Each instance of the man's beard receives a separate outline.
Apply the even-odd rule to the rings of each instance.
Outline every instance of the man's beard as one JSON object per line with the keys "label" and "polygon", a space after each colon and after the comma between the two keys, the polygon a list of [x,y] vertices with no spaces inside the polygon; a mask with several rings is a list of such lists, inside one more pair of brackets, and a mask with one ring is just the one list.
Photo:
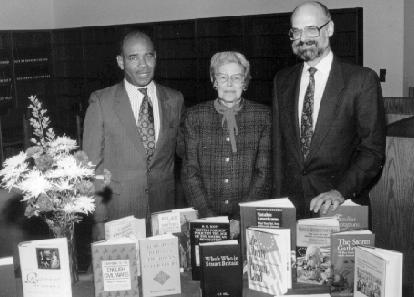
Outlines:
{"label": "man's beard", "polygon": [[292,48],[295,55],[296,55],[305,61],[311,61],[319,57],[324,53],[325,49],[319,46],[319,43],[315,40],[304,41],[300,41],[296,44],[292,44]]}

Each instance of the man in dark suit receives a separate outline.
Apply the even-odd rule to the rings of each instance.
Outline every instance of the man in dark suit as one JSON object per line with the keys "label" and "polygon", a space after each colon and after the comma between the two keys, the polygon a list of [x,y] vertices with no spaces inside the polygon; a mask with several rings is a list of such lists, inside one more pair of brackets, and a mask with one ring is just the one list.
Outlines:
{"label": "man in dark suit", "polygon": [[369,201],[368,193],[369,187],[382,168],[385,152],[385,123],[380,83],[375,73],[370,69],[344,63],[334,56],[330,47],[330,38],[334,32],[334,26],[328,9],[321,2],[304,2],[294,9],[291,18],[291,28],[289,33],[294,53],[305,62],[278,72],[274,80],[274,97],[273,112],[274,186],[275,196],[290,196],[297,209],[298,218],[309,217],[318,211],[325,212],[330,208],[335,209],[348,198],[358,199],[355,201],[366,205]]}
{"label": "man in dark suit", "polygon": [[123,39],[120,54],[116,57],[118,65],[124,72],[124,80],[116,85],[96,91],[90,95],[90,104],[87,110],[85,119],[83,141],[83,148],[91,160],[96,166],[96,172],[101,174],[105,168],[111,172],[111,181],[109,185],[110,198],[107,202],[97,198],[97,209],[95,217],[96,224],[95,237],[99,238],[103,236],[103,221],[116,219],[129,215],[149,219],[151,212],[174,208],[175,204],[175,192],[174,163],[176,150],[182,147],[179,130],[181,115],[183,111],[183,97],[181,93],[153,82],[156,59],[156,53],[152,42],[148,36],[140,31],[129,32]]}

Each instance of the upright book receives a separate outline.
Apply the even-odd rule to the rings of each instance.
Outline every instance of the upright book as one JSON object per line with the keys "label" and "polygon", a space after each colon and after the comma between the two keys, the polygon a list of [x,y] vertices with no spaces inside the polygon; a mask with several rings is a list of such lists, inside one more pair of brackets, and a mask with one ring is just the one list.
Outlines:
{"label": "upright book", "polygon": [[105,223],[105,240],[114,239],[125,237],[138,239],[146,237],[146,226],[145,219],[138,219],[133,216],[128,216],[123,218],[115,220],[110,221]]}
{"label": "upright book", "polygon": [[332,271],[331,294],[333,296],[341,296],[352,297],[354,290],[354,270],[355,246],[359,245],[374,246],[375,235],[369,230],[352,230],[336,233],[332,233],[331,238],[331,257]]}
{"label": "upright book", "polygon": [[247,265],[249,289],[262,292],[273,295],[281,295],[287,292],[288,289],[292,287],[291,260],[290,233],[290,229],[269,229],[250,227],[246,230],[247,248]]}
{"label": "upright book", "polygon": [[240,230],[241,236],[242,256],[245,257],[246,253],[246,229],[251,226],[256,226],[262,228],[289,228],[291,231],[291,247],[293,251],[293,255],[295,254],[296,238],[296,210],[292,202],[287,198],[280,198],[276,199],[269,199],[261,200],[239,203],[240,209]]}
{"label": "upright book", "polygon": [[355,262],[354,295],[356,297],[369,297],[373,296],[378,297],[402,297],[402,270],[403,254],[399,252],[395,251],[363,246],[355,246]]}
{"label": "upright book", "polygon": [[10,257],[0,258],[0,296],[5,297],[15,297],[17,296],[16,287],[16,282],[14,272],[13,258],[11,255]]}
{"label": "upright book", "polygon": [[144,297],[169,295],[181,293],[180,273],[178,247],[178,238],[171,234],[163,234],[139,240],[140,248],[142,279],[142,289]]}
{"label": "upright book", "polygon": [[330,217],[335,216],[338,218],[340,225],[340,230],[342,231],[362,229],[369,229],[368,222],[368,206],[358,204],[354,202],[350,199],[348,199],[334,211],[330,210],[325,213],[326,214],[320,213],[321,217]]}
{"label": "upright book", "polygon": [[340,230],[339,222],[336,217],[326,217],[322,218],[315,218],[298,220],[297,225],[297,243],[296,247],[297,251],[297,282],[309,283],[314,284],[329,285],[331,274],[331,234]]}
{"label": "upright book", "polygon": [[19,243],[18,247],[19,253],[23,287],[23,293],[24,297],[71,297],[72,295],[70,270],[69,265],[68,245],[66,237],[54,239],[29,241]]}
{"label": "upright book", "polygon": [[178,237],[179,244],[180,266],[181,270],[189,270],[191,267],[191,255],[190,232],[189,222],[198,218],[198,211],[191,207],[191,208],[174,209],[153,213],[151,217],[152,235],[159,235],[169,233],[171,233]]}
{"label": "upright book", "polygon": [[220,216],[218,217],[213,217],[205,218],[194,220],[190,222],[190,232],[191,254],[192,280],[200,280],[200,259],[199,244],[205,242],[209,242],[225,240],[230,240],[230,224],[227,216]]}
{"label": "upright book", "polygon": [[202,297],[217,297],[221,296],[238,297],[242,296],[242,290],[243,286],[242,279],[242,265],[240,247],[237,240],[227,240],[221,241],[200,243],[201,278],[200,284],[202,295]]}
{"label": "upright book", "polygon": [[136,240],[131,238],[118,238],[120,239],[105,240],[92,243],[92,260],[94,276],[95,296],[98,297],[110,297],[114,296],[121,297],[138,297],[139,295],[137,260],[137,247]]}

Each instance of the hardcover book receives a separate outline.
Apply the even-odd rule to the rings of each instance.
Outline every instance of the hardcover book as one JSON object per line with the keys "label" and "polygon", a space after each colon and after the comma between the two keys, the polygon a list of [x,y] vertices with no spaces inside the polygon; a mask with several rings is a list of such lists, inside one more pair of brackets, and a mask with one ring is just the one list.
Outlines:
{"label": "hardcover book", "polygon": [[179,259],[178,246],[178,238],[171,234],[163,234],[139,240],[141,261],[142,281],[142,289],[144,297],[169,295],[182,293],[181,291]]}
{"label": "hardcover book", "polygon": [[340,225],[340,230],[342,231],[362,229],[368,229],[368,206],[358,204],[354,202],[350,199],[348,199],[334,211],[330,210],[324,214],[320,214],[321,217],[330,217],[335,216],[338,218]]}
{"label": "hardcover book", "polygon": [[120,239],[105,240],[92,243],[92,262],[94,275],[95,297],[138,297],[139,294],[137,263],[137,245],[135,239],[127,238],[118,238]]}
{"label": "hardcover book", "polygon": [[225,240],[230,240],[230,224],[227,216],[220,216],[218,217],[213,217],[205,218],[194,220],[190,222],[190,232],[191,254],[192,280],[200,280],[200,259],[199,244],[205,242],[211,242]]}
{"label": "hardcover book", "polygon": [[5,297],[15,297],[17,296],[16,287],[16,282],[14,272],[13,257],[7,257],[3,258],[0,258],[0,296]]}
{"label": "hardcover book", "polygon": [[223,241],[200,243],[201,275],[200,285],[202,294],[203,297],[225,296],[234,297],[238,297],[242,296],[242,290],[243,286],[242,279],[242,265],[240,247],[237,240],[227,240]]}
{"label": "hardcover book", "polygon": [[72,297],[70,269],[69,266],[68,243],[66,238],[56,238],[58,239],[39,240],[22,242],[18,245],[23,287],[23,295],[26,297],[53,297],[57,296],[68,297]]}
{"label": "hardcover book", "polygon": [[125,237],[138,239],[146,237],[146,230],[145,219],[138,219],[133,216],[128,216],[117,220],[113,220],[105,223],[105,240],[114,239]]}
{"label": "hardcover book", "polygon": [[380,297],[402,297],[402,268],[403,254],[397,251],[388,250],[377,248],[362,246],[355,246],[355,253],[354,292],[354,297],[369,297],[373,296]]}
{"label": "hardcover book", "polygon": [[263,228],[289,228],[291,231],[291,241],[292,255],[295,256],[296,238],[296,210],[292,202],[287,198],[279,198],[277,199],[269,199],[261,200],[239,203],[240,209],[240,230],[241,236],[242,256],[245,257],[246,253],[246,229],[251,226],[255,226]]}
{"label": "hardcover book", "polygon": [[288,289],[292,287],[291,260],[290,233],[290,229],[269,229],[250,227],[246,230],[247,248],[247,265],[249,289],[262,292],[273,295],[281,295],[287,292]]}
{"label": "hardcover book", "polygon": [[297,251],[297,282],[326,285],[329,285],[331,274],[331,234],[340,230],[339,222],[336,217],[325,217],[323,218],[315,218],[298,220],[297,225],[297,243],[296,247]]}
{"label": "hardcover book", "polygon": [[171,233],[178,237],[179,244],[180,266],[181,270],[187,270],[191,269],[191,254],[190,233],[189,222],[198,218],[198,211],[191,207],[192,208],[175,209],[159,212],[153,213],[151,217],[152,233],[154,235],[159,235],[169,233]]}
{"label": "hardcover book", "polygon": [[332,271],[331,294],[333,296],[341,296],[352,297],[354,290],[354,280],[355,246],[357,245],[374,246],[374,234],[369,230],[353,230],[341,232],[331,234],[331,255]]}

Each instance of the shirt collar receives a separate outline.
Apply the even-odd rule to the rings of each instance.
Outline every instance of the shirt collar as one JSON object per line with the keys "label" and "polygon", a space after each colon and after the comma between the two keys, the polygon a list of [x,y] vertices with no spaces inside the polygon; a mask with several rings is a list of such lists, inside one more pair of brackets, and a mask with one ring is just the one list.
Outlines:
{"label": "shirt collar", "polygon": [[[332,51],[329,51],[328,55],[322,58],[316,66],[314,66],[318,71],[320,73],[329,74],[329,73],[331,69],[333,59],[333,55]],[[303,73],[309,73],[306,71],[312,66],[307,65],[309,64],[305,62],[304,63]]]}
{"label": "shirt collar", "polygon": [[124,80],[124,84],[127,91],[135,92],[139,92],[138,89],[141,88],[147,88],[147,93],[151,98],[151,94],[155,94],[155,90],[156,90],[155,84],[153,80],[146,86],[144,87],[139,87],[132,84],[125,79]]}

